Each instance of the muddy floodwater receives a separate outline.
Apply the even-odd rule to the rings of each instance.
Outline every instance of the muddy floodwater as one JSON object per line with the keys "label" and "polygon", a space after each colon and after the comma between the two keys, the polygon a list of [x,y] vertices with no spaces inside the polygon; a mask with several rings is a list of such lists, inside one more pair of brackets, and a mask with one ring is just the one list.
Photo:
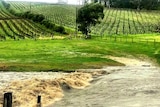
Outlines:
{"label": "muddy floodwater", "polygon": [[0,72],[0,88],[8,87],[9,83],[15,81],[23,81],[32,79],[36,78],[41,79],[50,79],[59,78],[63,76],[64,75],[66,74],[64,73],[50,72]]}
{"label": "muddy floodwater", "polygon": [[[107,73],[100,76],[93,77],[93,80],[92,80],[90,85],[83,89],[67,89],[63,91],[64,95],[60,101],[57,101],[45,107],[160,107],[160,68],[154,65],[148,61],[144,61],[132,58],[126,58],[112,57],[110,56],[109,58],[125,64],[127,66],[106,67],[101,68],[103,69],[91,69],[85,70],[87,69],[81,69],[77,71],[81,71],[89,72],[98,71],[103,71],[107,72]],[[0,72],[0,88],[3,88],[8,86],[10,82],[19,80],[21,81],[25,80],[29,80],[33,78],[46,79],[62,78],[61,77],[66,73],[40,72],[36,73],[36,72],[31,73],[27,72],[23,73],[13,72]]]}
{"label": "muddy floodwater", "polygon": [[134,59],[122,58],[113,57],[111,58],[120,62],[122,62],[127,65],[123,67],[106,67],[102,69],[110,73],[96,78],[92,81],[92,85],[82,90],[71,90],[67,92],[65,92],[65,96],[62,100],[57,102],[52,105],[48,106],[49,107],[160,107],[160,69],[157,67],[148,62]]}

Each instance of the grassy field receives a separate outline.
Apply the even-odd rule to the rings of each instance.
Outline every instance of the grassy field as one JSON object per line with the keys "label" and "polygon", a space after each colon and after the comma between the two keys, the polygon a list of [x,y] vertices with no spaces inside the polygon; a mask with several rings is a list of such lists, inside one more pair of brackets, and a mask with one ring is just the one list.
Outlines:
{"label": "grassy field", "polygon": [[[69,40],[63,39],[65,40],[38,40],[36,41],[32,40],[10,41],[6,41],[0,42],[0,70],[4,71],[8,70],[15,71],[57,71],[61,70],[64,71],[71,71],[76,69],[87,68],[100,68],[104,66],[113,65],[111,66],[124,65],[109,59],[107,56],[109,55],[114,56],[125,56],[131,55],[135,57],[140,57],[144,56],[157,60],[159,64],[160,62],[160,43],[157,43],[155,47],[151,41],[150,42],[149,40],[150,44],[142,43],[120,42],[116,42],[104,39],[95,39],[89,40],[77,39]],[[153,35],[152,38],[154,38]]]}

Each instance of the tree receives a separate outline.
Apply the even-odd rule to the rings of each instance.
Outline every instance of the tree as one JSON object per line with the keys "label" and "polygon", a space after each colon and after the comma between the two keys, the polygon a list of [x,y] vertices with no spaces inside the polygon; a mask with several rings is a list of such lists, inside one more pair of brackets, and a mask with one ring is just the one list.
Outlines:
{"label": "tree", "polygon": [[104,0],[104,6],[107,7],[107,1],[109,0]]}
{"label": "tree", "polygon": [[132,1],[130,1],[132,5],[133,3],[133,7],[134,7],[138,10],[140,10],[140,5],[141,7],[142,0],[131,0]]}
{"label": "tree", "polygon": [[159,33],[160,33],[160,21],[158,24],[154,26],[154,32]]}
{"label": "tree", "polygon": [[102,0],[99,0],[100,5],[102,2]]}
{"label": "tree", "polygon": [[86,35],[85,36],[86,40],[87,38],[91,38],[92,37],[88,34],[91,32],[90,27],[93,26],[94,26],[98,23],[100,23],[100,19],[103,19],[104,15],[103,11],[104,9],[102,5],[98,3],[90,3],[92,4],[87,4],[82,7],[78,10],[78,15],[76,16],[78,16],[76,20],[77,20],[78,26],[78,30],[82,32],[82,33]]}
{"label": "tree", "polygon": [[94,0],[94,3],[97,3],[98,1],[99,0]]}
{"label": "tree", "polygon": [[91,0],[92,3],[97,3],[99,1],[97,0]]}
{"label": "tree", "polygon": [[141,2],[142,6],[142,8],[149,10],[157,9],[159,5],[157,4],[159,4],[159,0],[142,0],[142,4]]}

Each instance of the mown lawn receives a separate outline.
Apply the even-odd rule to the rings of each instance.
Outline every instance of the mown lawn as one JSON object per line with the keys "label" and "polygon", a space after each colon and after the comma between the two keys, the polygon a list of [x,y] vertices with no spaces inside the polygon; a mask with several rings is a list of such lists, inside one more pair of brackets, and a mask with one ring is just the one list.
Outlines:
{"label": "mown lawn", "polygon": [[160,64],[160,57],[159,59],[160,51],[160,45],[158,42],[155,47],[152,43],[148,44],[142,43],[120,42],[111,41],[104,39],[93,39],[89,40],[75,39],[77,40],[71,39],[73,40],[36,40],[38,41],[31,40],[9,41],[1,41],[0,44],[0,70],[3,71],[61,71],[59,70],[66,71],[71,71],[76,69],[87,68],[100,68],[104,66],[119,66],[124,65],[110,59],[106,58],[107,55],[117,56],[121,56],[132,55],[136,57],[144,56],[144,55],[149,57],[153,59],[157,59],[157,60]]}

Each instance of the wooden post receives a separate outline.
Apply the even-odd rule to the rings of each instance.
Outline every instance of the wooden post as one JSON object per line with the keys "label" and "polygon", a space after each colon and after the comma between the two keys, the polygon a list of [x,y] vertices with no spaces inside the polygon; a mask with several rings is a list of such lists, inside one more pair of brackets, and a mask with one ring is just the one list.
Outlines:
{"label": "wooden post", "polygon": [[126,38],[126,43],[127,41],[127,36]]}
{"label": "wooden post", "polygon": [[115,37],[115,43],[117,40],[116,35]]}
{"label": "wooden post", "polygon": [[156,45],[156,40],[154,38],[154,48]]}
{"label": "wooden post", "polygon": [[6,92],[8,93],[4,93],[4,96],[3,107],[12,107],[12,93],[10,92]]}
{"label": "wooden post", "polygon": [[41,97],[42,96],[38,95],[37,100],[37,107],[41,107]]}

